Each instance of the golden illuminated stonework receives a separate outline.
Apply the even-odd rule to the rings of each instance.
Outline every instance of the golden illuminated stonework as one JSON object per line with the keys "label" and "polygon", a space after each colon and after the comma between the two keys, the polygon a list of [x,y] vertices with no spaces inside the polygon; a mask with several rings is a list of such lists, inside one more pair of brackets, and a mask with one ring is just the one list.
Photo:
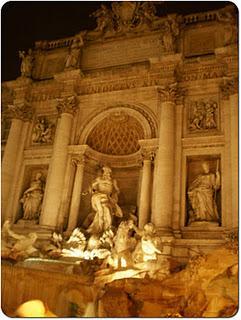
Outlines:
{"label": "golden illuminated stonework", "polygon": [[[160,317],[230,317],[238,311],[238,61],[238,11],[232,2],[200,2],[206,9],[197,10],[195,2],[191,11],[185,9],[189,2],[147,1],[97,1],[90,4],[80,2],[64,3],[65,7],[79,6],[78,15],[87,12],[86,19],[93,19],[93,30],[83,30],[82,20],[78,18],[79,28],[67,37],[55,40],[37,40],[32,48],[19,48],[15,55],[20,57],[18,78],[2,83],[2,266],[2,310],[7,316],[110,317]],[[46,2],[42,7],[54,5],[58,11],[58,2]],[[27,19],[21,18],[21,23],[29,23],[31,9],[30,5]],[[68,30],[65,20],[61,22],[62,30]],[[5,4],[14,10],[16,3]]]}
{"label": "golden illuminated stonework", "polygon": [[135,118],[128,115],[122,112],[116,112],[111,114],[100,122],[96,126],[91,132],[87,140],[87,144],[92,148],[97,151],[105,154],[116,155],[126,155],[134,153],[138,151],[140,147],[138,143],[138,140],[144,139],[144,133],[141,125]]}

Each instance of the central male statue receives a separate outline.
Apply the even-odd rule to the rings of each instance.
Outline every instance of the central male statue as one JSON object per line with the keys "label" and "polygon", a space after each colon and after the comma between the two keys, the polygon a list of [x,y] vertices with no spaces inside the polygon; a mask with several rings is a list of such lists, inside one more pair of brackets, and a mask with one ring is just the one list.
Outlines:
{"label": "central male statue", "polygon": [[102,176],[96,178],[92,184],[91,189],[92,195],[91,199],[91,203],[92,207],[95,212],[95,216],[93,221],[87,230],[88,233],[93,234],[98,234],[103,232],[109,228],[112,224],[112,216],[114,215],[118,217],[122,217],[123,215],[121,208],[117,204],[118,200],[119,188],[118,188],[116,180],[112,179],[111,175],[112,171],[109,167],[105,166],[102,169],[103,173]]}

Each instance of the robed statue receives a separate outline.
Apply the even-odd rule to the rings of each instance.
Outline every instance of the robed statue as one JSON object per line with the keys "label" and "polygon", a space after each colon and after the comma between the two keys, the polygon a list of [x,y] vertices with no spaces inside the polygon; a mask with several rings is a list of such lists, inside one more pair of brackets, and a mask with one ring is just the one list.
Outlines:
{"label": "robed statue", "polygon": [[43,176],[42,172],[37,172],[35,178],[31,181],[30,186],[24,193],[22,198],[20,200],[23,206],[23,218],[21,219],[28,220],[38,220],[40,215],[41,210],[44,191]]}
{"label": "robed statue", "polygon": [[209,163],[205,162],[202,163],[203,173],[197,176],[191,183],[188,189],[188,196],[191,208],[189,211],[189,219],[188,224],[189,224],[195,221],[219,222],[219,217],[218,213],[216,200],[217,190],[220,189],[220,173],[218,169],[218,165],[219,161],[217,161],[216,174],[210,172]]}

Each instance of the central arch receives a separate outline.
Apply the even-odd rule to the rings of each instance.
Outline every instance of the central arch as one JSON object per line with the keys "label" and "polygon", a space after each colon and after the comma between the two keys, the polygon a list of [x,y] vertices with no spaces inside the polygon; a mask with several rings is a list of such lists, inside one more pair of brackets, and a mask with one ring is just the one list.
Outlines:
{"label": "central arch", "polygon": [[114,117],[118,118],[118,114],[126,115],[129,119],[131,125],[131,122],[136,128],[136,130],[138,126],[140,128],[136,131],[143,131],[143,134],[137,134],[137,136],[140,136],[140,139],[148,139],[155,138],[157,130],[157,125],[152,115],[141,107],[130,105],[117,105],[119,106],[109,108],[101,111],[99,113],[92,116],[88,119],[83,126],[78,140],[78,144],[82,145],[83,144],[88,144],[88,139],[94,129],[94,128],[98,128],[98,125],[101,125],[101,122],[106,120],[108,124],[109,121],[107,119],[112,117],[112,121]]}

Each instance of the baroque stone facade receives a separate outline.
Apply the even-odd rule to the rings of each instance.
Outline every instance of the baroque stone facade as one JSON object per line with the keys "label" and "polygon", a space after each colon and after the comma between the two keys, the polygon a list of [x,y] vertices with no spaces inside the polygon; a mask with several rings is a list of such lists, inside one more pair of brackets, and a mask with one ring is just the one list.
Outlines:
{"label": "baroque stone facade", "polygon": [[[224,233],[238,229],[238,100],[237,84],[238,60],[236,16],[234,6],[230,5],[223,9],[198,14],[157,16],[154,4],[150,2],[114,2],[110,8],[102,4],[94,14],[97,24],[95,30],[85,31],[65,39],[49,41],[37,41],[29,53],[19,52],[21,63],[20,78],[2,84],[3,107],[2,220],[10,220],[18,231],[28,228],[37,232],[44,238],[51,231],[57,230],[71,232],[76,226],[82,226],[91,210],[89,194],[83,195],[97,175],[100,167],[109,165],[119,187],[118,203],[123,211],[133,208],[140,228],[150,221],[155,225],[160,235],[170,240],[165,253],[181,259],[186,257],[189,249],[198,242],[204,251],[222,245]],[[26,189],[36,207],[36,212],[25,213],[26,209],[23,205]],[[31,191],[32,184],[36,184],[33,175],[42,172],[45,180],[41,182],[41,191]],[[201,169],[204,162],[209,164],[209,169]]]}

